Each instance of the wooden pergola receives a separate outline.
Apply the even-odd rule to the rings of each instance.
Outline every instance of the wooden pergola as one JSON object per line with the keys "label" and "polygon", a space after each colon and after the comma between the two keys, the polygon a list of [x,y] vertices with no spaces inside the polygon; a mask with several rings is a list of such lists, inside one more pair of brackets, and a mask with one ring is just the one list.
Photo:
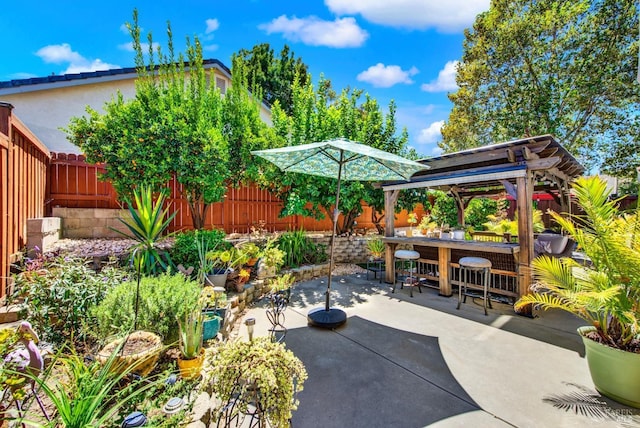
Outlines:
{"label": "wooden pergola", "polygon": [[[532,199],[534,193],[549,193],[561,207],[561,212],[568,212],[570,208],[570,185],[575,178],[583,174],[585,168],[550,135],[542,135],[461,151],[419,161],[428,166],[428,170],[415,174],[409,182],[384,183],[382,187],[385,195],[385,213],[393,213],[399,194],[401,190],[425,188],[442,190],[451,194],[455,199],[458,206],[460,223],[462,224],[464,210],[472,198],[506,193],[516,199],[517,209],[519,243],[518,296],[528,293],[532,279],[530,266],[533,255]],[[386,259],[386,282],[393,282],[393,246],[387,246]],[[385,237],[395,237],[394,216],[387,215],[385,225]]]}

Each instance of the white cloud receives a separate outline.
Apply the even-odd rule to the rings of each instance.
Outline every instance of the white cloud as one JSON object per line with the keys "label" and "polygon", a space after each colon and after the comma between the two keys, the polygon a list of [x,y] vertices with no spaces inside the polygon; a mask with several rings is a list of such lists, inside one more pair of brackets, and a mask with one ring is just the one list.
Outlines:
{"label": "white cloud", "polygon": [[68,74],[120,68],[120,66],[106,63],[99,59],[90,60],[84,57],[77,52],[73,51],[70,45],[65,43],[60,45],[52,45],[46,46],[38,50],[36,53],[45,63],[63,64],[68,63],[69,65],[63,74]]}
{"label": "white cloud", "polygon": [[421,129],[417,138],[416,137],[416,141],[421,144],[432,144],[438,142],[442,137],[441,133],[441,129],[445,122],[444,120],[440,120],[432,123],[426,128]]}
{"label": "white cloud", "polygon": [[[134,51],[133,44],[133,42],[130,42],[118,45],[119,49],[127,51],[132,52]],[[148,52],[149,48],[149,44],[145,42],[141,42],[141,48],[144,53]],[[159,43],[154,42],[153,45],[154,51],[156,51],[159,45]]]}
{"label": "white cloud", "polygon": [[209,52],[217,51],[219,47],[219,45],[217,44],[212,44],[210,45],[205,45],[203,46],[203,50]]}
{"label": "white cloud", "polygon": [[444,150],[440,147],[436,145],[432,150],[431,152],[433,156],[438,156],[442,155],[443,151]]}
{"label": "white cloud", "polygon": [[36,55],[43,59],[47,63],[53,63],[58,64],[66,62],[79,62],[85,59],[78,53],[71,50],[70,45],[65,43],[60,45],[51,45],[43,47],[36,52]]}
{"label": "white cloud", "polygon": [[357,75],[357,80],[369,83],[375,87],[386,88],[393,86],[400,83],[407,84],[412,84],[413,82],[410,77],[418,73],[418,69],[414,67],[406,71],[401,69],[401,67],[397,65],[386,65],[379,63],[374,66],[371,66],[366,70]]}
{"label": "white cloud", "polygon": [[448,61],[438,75],[437,79],[427,84],[421,84],[421,91],[432,92],[438,92],[453,91],[458,89],[455,78],[456,76],[458,61]]}
{"label": "white cloud", "polygon": [[443,32],[457,32],[473,23],[477,14],[489,9],[490,0],[397,0],[393,1],[385,0],[325,0],[326,6],[334,13],[338,15],[350,15],[359,14],[367,20],[374,23],[394,27],[401,27],[413,29],[421,29],[434,28]]}
{"label": "white cloud", "polygon": [[349,17],[343,18],[337,18],[333,21],[326,21],[314,16],[304,18],[288,17],[283,15],[268,23],[259,25],[259,29],[264,30],[267,34],[276,33],[282,33],[285,39],[295,42],[300,41],[308,45],[317,46],[325,46],[337,48],[358,47],[362,45],[369,36],[368,32],[359,27],[354,18]]}
{"label": "white cloud", "polygon": [[208,19],[204,22],[206,22],[206,27],[205,34],[207,34],[211,33],[215,31],[219,28],[219,21],[216,19]]}

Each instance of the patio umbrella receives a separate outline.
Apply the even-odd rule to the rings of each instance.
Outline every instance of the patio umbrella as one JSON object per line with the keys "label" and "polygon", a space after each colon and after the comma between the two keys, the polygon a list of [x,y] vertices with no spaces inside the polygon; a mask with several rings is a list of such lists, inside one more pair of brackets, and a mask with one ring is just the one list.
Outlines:
{"label": "patio umbrella", "polygon": [[308,314],[308,320],[311,325],[329,328],[337,327],[346,321],[346,313],[339,309],[330,307],[331,278],[334,265],[333,257],[334,251],[334,242],[339,209],[340,185],[342,180],[359,181],[384,181],[407,180],[415,173],[421,170],[427,169],[427,166],[369,146],[344,139],[334,139],[321,142],[252,152],[253,154],[261,157],[273,163],[285,172],[295,172],[337,179],[337,187],[335,207],[332,220],[333,224],[333,232],[331,237],[330,262],[330,267],[324,308],[318,308],[311,310]]}

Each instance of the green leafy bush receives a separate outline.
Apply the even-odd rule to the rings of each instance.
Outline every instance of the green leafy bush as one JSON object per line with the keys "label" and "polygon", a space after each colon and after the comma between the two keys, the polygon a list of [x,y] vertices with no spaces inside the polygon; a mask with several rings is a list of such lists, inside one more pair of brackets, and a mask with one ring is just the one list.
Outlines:
{"label": "green leafy bush", "polygon": [[313,264],[325,262],[327,258],[324,245],[317,244],[307,236],[304,230],[284,232],[277,240],[277,245],[279,249],[285,252],[284,261],[284,266],[289,267],[296,267],[305,264]]}
{"label": "green leafy bush", "polygon": [[221,249],[227,249],[232,245],[224,240],[226,234],[221,230],[214,229],[212,230],[201,230],[181,232],[175,235],[175,240],[172,248],[170,251],[171,259],[175,265],[181,264],[185,267],[193,266],[196,269],[199,265],[199,258],[196,240],[200,239],[208,250]]}
{"label": "green leafy bush", "polygon": [[457,214],[458,210],[454,198],[449,196],[443,192],[439,191],[435,191],[435,200],[434,205],[430,213],[433,221],[437,223],[438,225],[447,224],[452,226],[458,224],[458,219]]}
{"label": "green leafy bush", "polygon": [[111,266],[105,268],[98,274],[88,267],[88,262],[83,258],[59,257],[45,260],[38,270],[26,270],[15,277],[17,291],[24,300],[26,306],[27,318],[43,340],[50,342],[57,346],[71,340],[78,343],[87,338],[86,327],[95,324],[90,314],[92,309],[99,304],[110,290],[126,279],[128,272]]}
{"label": "green leafy bush", "polygon": [[[185,316],[185,308],[194,308],[198,303],[201,287],[197,282],[189,280],[181,274],[164,273],[156,277],[143,277],[140,282],[139,299],[138,329],[154,332],[162,337],[165,344],[170,344],[178,341],[178,324],[177,319]],[[136,291],[136,281],[132,279],[111,289],[102,302],[94,309],[94,315],[97,319],[97,332],[103,337],[128,331],[133,328]]]}
{"label": "green leafy bush", "polygon": [[483,230],[483,224],[487,222],[489,215],[495,216],[498,210],[498,200],[487,198],[475,198],[470,201],[465,213],[465,225],[470,226],[475,230]]}

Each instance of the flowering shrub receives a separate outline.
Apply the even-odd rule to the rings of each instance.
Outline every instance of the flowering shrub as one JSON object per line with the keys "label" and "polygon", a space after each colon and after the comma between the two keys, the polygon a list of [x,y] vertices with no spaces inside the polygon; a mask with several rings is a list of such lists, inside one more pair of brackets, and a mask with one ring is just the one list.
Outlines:
{"label": "flowering shrub", "polygon": [[87,332],[95,323],[95,319],[90,316],[91,311],[104,297],[109,290],[127,278],[128,272],[110,265],[97,273],[88,267],[88,261],[82,258],[57,256],[53,258],[40,257],[26,264],[26,269],[15,277],[16,293],[22,297],[26,306],[26,317],[43,340],[50,342],[55,345],[61,345],[69,340],[79,343],[87,339]]}

